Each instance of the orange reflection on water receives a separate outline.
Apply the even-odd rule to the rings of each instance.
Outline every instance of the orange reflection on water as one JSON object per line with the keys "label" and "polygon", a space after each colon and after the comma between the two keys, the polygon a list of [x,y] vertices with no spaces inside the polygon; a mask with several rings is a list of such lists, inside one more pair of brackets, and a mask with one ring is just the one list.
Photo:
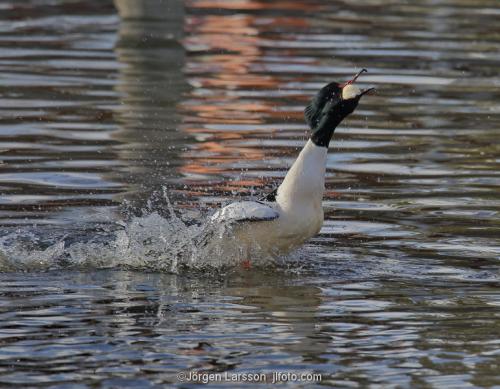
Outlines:
{"label": "orange reflection on water", "polygon": [[198,143],[191,150],[184,152],[183,158],[186,163],[180,169],[181,172],[188,174],[200,174],[209,175],[220,174],[228,171],[227,165],[233,165],[242,160],[249,161],[261,160],[266,157],[263,148],[233,146],[223,139],[229,135],[234,138],[243,136],[240,134],[224,134],[223,138],[210,138],[214,140]]}
{"label": "orange reflection on water", "polygon": [[[270,159],[269,148],[246,144],[242,139],[256,138],[266,140],[276,131],[269,129],[269,123],[282,123],[288,120],[302,120],[302,112],[291,111],[285,98],[276,98],[289,80],[285,74],[277,75],[264,71],[269,61],[264,57],[275,55],[273,41],[277,30],[288,29],[295,32],[310,28],[306,19],[293,14],[261,15],[254,11],[275,9],[305,12],[321,6],[310,2],[239,0],[224,1],[216,0],[189,1],[188,6],[193,9],[202,8],[204,16],[197,16],[196,12],[187,20],[185,46],[188,52],[185,70],[189,83],[194,87],[179,108],[184,117],[183,131],[199,141],[181,155],[184,163],[180,171],[193,179],[191,190],[204,187],[209,179],[212,191],[247,192],[249,187],[260,187],[265,184],[266,178],[249,178],[240,172],[249,162]],[[224,15],[224,9],[232,11]],[[212,8],[214,13],[207,15]]]}
{"label": "orange reflection on water", "polygon": [[[231,130],[231,124],[237,125],[248,124],[256,125],[263,124],[273,113],[276,103],[264,99],[244,98],[231,91],[244,91],[258,89],[274,89],[279,87],[280,81],[274,77],[252,72],[253,68],[264,54],[260,44],[260,25],[258,16],[247,14],[234,14],[229,17],[218,14],[191,18],[188,24],[189,37],[184,42],[190,54],[186,68],[189,82],[195,87],[189,96],[179,108],[184,112],[184,122],[183,131],[202,141],[193,145],[182,157],[184,164],[179,170],[186,175],[200,175],[204,176],[225,175],[232,170],[227,167],[238,166],[239,162],[266,159],[265,148],[244,147],[240,141],[236,145],[233,141],[249,135],[249,131]],[[247,0],[226,2],[214,1],[197,1],[189,4],[196,8],[259,9],[266,5],[256,1]],[[232,181],[224,180],[217,186],[217,190],[226,191],[239,191],[243,188],[262,185],[262,179],[242,180]],[[209,123],[211,128],[205,128]]]}
{"label": "orange reflection on water", "polygon": [[248,11],[251,10],[270,10],[274,9],[283,10],[283,9],[301,11],[314,11],[318,12],[325,7],[323,5],[315,3],[312,1],[279,1],[281,0],[263,2],[265,1],[245,0],[193,0],[188,2],[189,6],[194,6],[198,8],[213,9],[244,10]]}

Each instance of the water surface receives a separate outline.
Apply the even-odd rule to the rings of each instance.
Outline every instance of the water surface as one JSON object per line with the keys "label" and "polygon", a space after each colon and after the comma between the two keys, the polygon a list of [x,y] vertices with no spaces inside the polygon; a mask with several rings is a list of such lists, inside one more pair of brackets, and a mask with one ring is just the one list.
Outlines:
{"label": "water surface", "polygon": [[[178,372],[321,372],[323,385],[336,387],[499,387],[500,261],[499,42],[497,1],[477,0],[362,2],[233,1],[195,0],[182,4],[176,1],[88,1],[14,0],[0,3],[0,244],[0,386],[45,387],[154,387],[181,385]],[[234,197],[253,198],[279,183],[307,137],[302,111],[309,98],[326,82],[347,79],[364,66],[370,71],[360,79],[360,87],[376,86],[377,94],[367,97],[337,131],[328,156],[324,226],[320,234],[293,256],[293,265],[251,272],[237,271],[216,276],[189,272],[171,274],[161,250],[176,229]],[[175,224],[169,217],[169,198],[176,213]],[[282,386],[311,387],[308,383],[290,382]]]}

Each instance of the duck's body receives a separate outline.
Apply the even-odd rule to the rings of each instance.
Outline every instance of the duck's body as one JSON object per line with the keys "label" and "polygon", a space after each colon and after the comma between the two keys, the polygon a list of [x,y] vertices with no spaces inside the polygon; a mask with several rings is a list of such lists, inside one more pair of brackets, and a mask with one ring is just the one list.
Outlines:
{"label": "duck's body", "polygon": [[324,191],[324,182],[327,148],[317,146],[309,140],[288,172],[283,182],[278,189],[275,201],[248,201],[230,204],[217,212],[212,216],[211,221],[217,223],[235,223],[232,231],[238,243],[251,246],[265,252],[275,255],[285,254],[302,245],[305,241],[319,232],[323,223],[323,216],[322,199]]}
{"label": "duck's body", "polygon": [[268,254],[273,257],[287,253],[303,244],[307,240],[319,232],[323,224],[323,216],[322,199],[324,194],[327,153],[330,140],[336,127],[357,105],[360,98],[366,91],[362,92],[352,84],[362,72],[360,72],[350,81],[344,84],[330,83],[320,91],[305,110],[306,119],[312,131],[312,135],[289,170],[274,196],[267,196],[266,201],[248,201],[233,203],[217,211],[210,219],[211,226],[228,226],[232,237],[231,243],[236,242],[240,252],[249,257],[256,250],[260,255]]}

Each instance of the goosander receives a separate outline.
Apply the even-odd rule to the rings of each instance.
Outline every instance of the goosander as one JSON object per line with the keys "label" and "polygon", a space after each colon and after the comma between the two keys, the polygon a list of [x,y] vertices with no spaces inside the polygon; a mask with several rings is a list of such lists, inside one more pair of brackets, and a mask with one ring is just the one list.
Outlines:
{"label": "goosander", "polygon": [[297,248],[320,231],[324,218],[322,203],[324,188],[327,154],[330,141],[335,130],[342,120],[354,111],[362,96],[375,88],[360,90],[354,83],[366,69],[362,69],[349,81],[342,83],[332,82],[323,87],[304,109],[305,119],[311,130],[310,138],[289,170],[280,186],[271,193],[257,201],[243,201],[230,204],[220,209],[211,216],[208,224],[229,227],[234,240],[243,251],[242,261],[245,267],[249,266],[250,257],[255,249],[259,254],[266,253],[274,257],[288,253]]}

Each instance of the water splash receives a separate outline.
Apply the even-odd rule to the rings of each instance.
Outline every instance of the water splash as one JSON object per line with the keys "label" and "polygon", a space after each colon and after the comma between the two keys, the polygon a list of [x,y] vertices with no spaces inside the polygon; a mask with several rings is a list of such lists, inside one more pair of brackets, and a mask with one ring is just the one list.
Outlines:
{"label": "water splash", "polygon": [[[17,230],[5,233],[0,239],[0,271],[42,271],[65,268],[84,269],[121,268],[177,273],[187,270],[224,272],[238,267],[244,259],[248,259],[248,250],[241,246],[232,233],[230,225],[216,225],[207,221],[203,216],[198,220],[183,221],[178,215],[179,211],[174,209],[165,190],[163,190],[163,209],[152,209],[152,202],[148,205],[141,216],[131,216],[122,221],[96,226],[77,228],[71,231],[54,228]],[[263,253],[256,243],[252,248],[251,255],[252,265],[256,267],[273,267],[284,263],[284,259]],[[166,209],[167,215],[160,214]]]}

